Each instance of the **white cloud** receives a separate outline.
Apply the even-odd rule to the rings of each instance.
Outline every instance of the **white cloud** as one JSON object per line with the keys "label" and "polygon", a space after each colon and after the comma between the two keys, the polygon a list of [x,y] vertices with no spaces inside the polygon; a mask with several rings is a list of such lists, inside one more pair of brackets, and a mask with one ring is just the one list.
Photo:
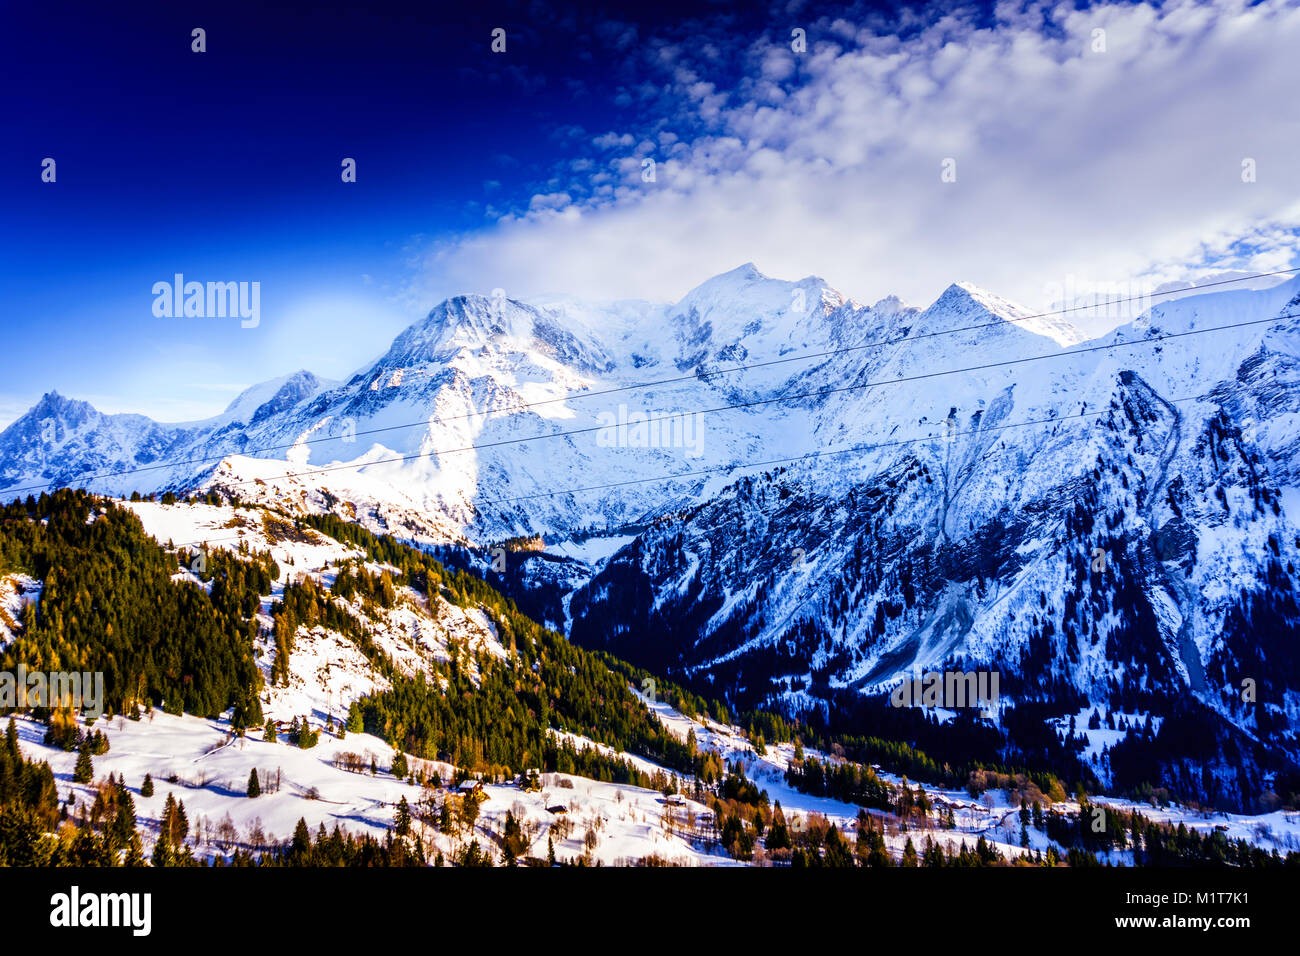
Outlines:
{"label": "white cloud", "polygon": [[[642,53],[678,106],[657,128],[609,132],[590,141],[605,149],[640,143],[657,162],[655,181],[643,183],[641,163],[604,152],[588,176],[577,170],[563,207],[549,196],[484,231],[441,244],[427,259],[428,292],[435,295],[500,286],[522,295],[561,290],[592,297],[674,298],[704,278],[752,259],[767,273],[790,278],[817,273],[853,296],[870,301],[891,291],[925,304],[951,281],[966,279],[1036,307],[1067,275],[1114,282],[1149,276],[1162,282],[1214,268],[1291,264],[1300,216],[1300,109],[1295,96],[1300,10],[1291,2],[1223,0],[1212,3],[1122,4],[1077,11],[1064,6],[1004,4],[992,29],[978,26],[963,13],[950,13],[901,40],[848,23],[809,25],[807,54],[792,56],[786,26],[746,50],[747,75],[727,89],[686,44],[658,44]],[[956,183],[941,182],[941,162],[956,160]],[[1241,181],[1245,159],[1255,162],[1256,182]],[[1244,237],[1255,243],[1244,259],[1233,244]],[[1094,52],[1097,29],[1104,30],[1105,52]]]}
{"label": "white cloud", "polygon": [[530,210],[535,211],[566,208],[571,202],[573,198],[566,192],[554,192],[545,194],[537,194],[531,198],[529,206]]}
{"label": "white cloud", "polygon": [[635,141],[634,137],[629,133],[621,133],[609,132],[593,138],[593,144],[599,148],[604,149],[619,147],[630,147]]}

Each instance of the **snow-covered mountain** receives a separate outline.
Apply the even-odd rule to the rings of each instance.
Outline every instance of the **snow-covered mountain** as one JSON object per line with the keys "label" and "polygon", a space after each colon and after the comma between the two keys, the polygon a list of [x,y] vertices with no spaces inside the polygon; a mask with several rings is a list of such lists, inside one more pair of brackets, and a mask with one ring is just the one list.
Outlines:
{"label": "snow-covered mountain", "polygon": [[[1030,709],[1052,719],[1094,702],[1167,717],[1157,742],[1137,735],[1093,760],[1092,770],[1118,786],[1134,785],[1156,760],[1166,779],[1213,800],[1243,802],[1276,773],[1293,773],[1300,713],[1296,568],[1300,543],[1300,367],[1300,278],[1264,291],[1223,291],[1177,299],[1091,342],[1059,316],[1041,317],[969,284],[954,284],[924,310],[887,298],[868,308],[812,278],[786,283],[746,265],[708,281],[671,306],[459,296],[442,303],[344,383],[324,382],[305,372],[250,389],[218,418],[179,426],[108,414],[52,393],[0,435],[0,492],[10,497],[68,484],[109,492],[215,489],[285,509],[326,510],[431,546],[486,547],[509,538],[542,536],[547,550],[516,552],[498,578],[531,613],[567,628],[575,639],[692,681],[738,704],[835,715],[886,695],[904,674],[982,667],[1002,673],[1003,708],[994,718],[1018,748],[1008,761],[1052,750],[1024,727]],[[464,551],[464,560],[491,564],[485,552]]]}

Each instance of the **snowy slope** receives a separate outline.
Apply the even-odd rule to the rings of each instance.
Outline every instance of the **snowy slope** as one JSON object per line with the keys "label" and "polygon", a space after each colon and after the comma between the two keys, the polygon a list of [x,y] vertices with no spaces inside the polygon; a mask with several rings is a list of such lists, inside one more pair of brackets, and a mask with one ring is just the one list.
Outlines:
{"label": "snowy slope", "polygon": [[[94,725],[109,738],[110,752],[94,759],[96,775],[123,775],[135,801],[138,820],[154,831],[169,793],[185,804],[197,856],[227,855],[233,847],[255,850],[287,838],[301,817],[313,832],[320,826],[379,836],[393,826],[399,799],[415,808],[426,795],[444,799],[447,790],[428,790],[388,774],[395,751],[383,741],[367,734],[322,734],[318,746],[306,751],[284,743],[232,737],[225,722],[153,711],[138,721],[103,718]],[[658,792],[562,774],[544,774],[542,790],[529,791],[511,783],[486,783],[478,821],[472,832],[450,835],[416,821],[415,828],[430,852],[450,855],[474,838],[492,855],[508,810],[532,830],[530,855],[545,858],[548,836],[561,860],[583,857],[585,832],[594,829],[598,836],[591,856],[605,865],[620,865],[652,855],[686,866],[737,865],[708,844],[692,838],[686,819],[706,817],[710,810],[687,797],[675,808]],[[790,744],[773,747],[760,757],[736,728],[688,718],[661,702],[648,702],[666,726],[684,738],[693,729],[701,747],[743,765],[747,774],[781,807],[792,829],[799,830],[814,816],[823,817],[852,838],[858,807],[805,794],[786,785],[783,775],[794,754]],[[980,836],[1011,860],[1021,854],[1016,806],[997,790],[976,801],[966,792],[909,784],[954,808],[954,830],[915,824],[904,832],[888,814],[870,813],[883,828],[887,851],[897,861],[909,836],[918,846],[928,835],[942,845],[964,841],[971,847]],[[1229,837],[1283,852],[1300,848],[1300,814],[1281,811],[1257,817],[1199,812],[1175,805],[1160,807],[1101,797],[1099,803],[1206,833],[1221,828]],[[62,801],[85,806],[93,801],[94,788],[71,780],[76,756],[41,743],[44,726],[24,718],[18,722],[20,745],[26,755],[52,764]],[[414,761],[414,769],[450,780],[455,768],[437,761]],[[349,754],[379,768],[376,774],[346,770],[338,759]],[[250,772],[256,770],[263,789],[261,797],[244,795]],[[1044,834],[1030,830],[1030,849],[1041,851],[1054,844]],[[145,799],[139,789],[146,773],[154,778],[154,796]],[[1132,865],[1131,851],[1113,851],[1111,863]],[[1056,810],[1078,813],[1078,803],[1065,801]],[[631,758],[650,772],[658,768],[640,758]],[[831,761],[837,758],[809,750],[808,755]],[[900,778],[882,774],[891,784],[902,785]]]}

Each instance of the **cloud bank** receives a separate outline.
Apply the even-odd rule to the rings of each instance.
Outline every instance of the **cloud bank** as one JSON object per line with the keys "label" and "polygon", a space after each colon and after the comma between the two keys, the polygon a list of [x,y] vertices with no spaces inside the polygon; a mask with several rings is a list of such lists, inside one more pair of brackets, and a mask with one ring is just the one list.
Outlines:
{"label": "cloud bank", "polygon": [[791,278],[814,274],[866,302],[892,292],[924,305],[954,280],[969,280],[1031,306],[1051,307],[1046,292],[1070,281],[1170,283],[1228,269],[1260,271],[1298,265],[1296,240],[1300,217],[1300,102],[1297,97],[1300,7],[1280,1],[1203,3],[1000,4],[990,10],[956,9],[891,23],[871,14],[808,18],[781,7],[761,34],[745,36],[728,19],[684,25],[670,37],[643,38],[634,28],[608,24],[608,41],[626,57],[626,82],[617,95],[628,104],[629,127],[573,135],[574,155],[545,182],[481,230],[441,241],[422,255],[420,293],[432,297],[501,287],[520,297],[558,290],[593,298],[675,298],[705,278],[751,259],[766,273]]}

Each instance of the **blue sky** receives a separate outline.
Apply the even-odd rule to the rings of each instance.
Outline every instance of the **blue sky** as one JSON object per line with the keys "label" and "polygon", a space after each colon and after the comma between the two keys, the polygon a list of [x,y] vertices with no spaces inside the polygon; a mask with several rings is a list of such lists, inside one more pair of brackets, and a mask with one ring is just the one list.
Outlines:
{"label": "blue sky", "polygon": [[[673,299],[709,276],[746,261],[787,279],[815,273],[866,302],[894,292],[923,305],[951,281],[968,280],[1039,307],[1043,288],[1081,281],[1187,282],[1222,271],[1300,267],[1300,108],[1294,95],[1300,16],[1293,3],[882,6],[787,3],[733,9],[733,4],[647,4],[640,10],[518,3],[296,11],[288,5],[50,4],[8,8],[0,38],[6,130],[0,161],[0,268],[6,345],[0,423],[10,421],[51,388],[102,407],[176,421],[218,412],[243,386],[302,367],[340,378],[382,351],[394,334],[449,294],[465,291]],[[251,330],[228,318],[155,318],[151,285],[178,272],[193,280],[261,282],[261,324]],[[357,183],[340,182],[342,158],[357,159]],[[191,53],[192,28],[206,29],[207,52]],[[43,158],[57,160],[57,182],[40,182]],[[495,27],[506,30],[506,53],[489,50]],[[944,160],[955,159],[956,182],[940,180]]]}
{"label": "blue sky", "polygon": [[[350,9],[323,15],[224,3],[182,10],[179,5],[27,5],[6,10],[2,55],[6,72],[0,279],[6,292],[7,356],[0,417],[7,419],[50,387],[105,407],[179,417],[214,411],[240,386],[302,365],[326,375],[345,375],[433,303],[408,297],[412,256],[428,238],[483,228],[491,219],[486,207],[527,191],[568,148],[560,129],[577,125],[605,130],[627,113],[602,86],[606,69],[578,45],[575,57],[553,45],[556,35],[580,33],[525,5],[436,5],[385,15]],[[198,281],[260,281],[262,323],[243,330],[236,321],[155,319],[150,287],[178,272]],[[491,29],[507,29],[505,55],[490,54]],[[357,182],[341,183],[342,158],[357,160]],[[40,182],[40,162],[56,159],[56,183]],[[207,52],[192,52],[191,29],[206,29]]]}

